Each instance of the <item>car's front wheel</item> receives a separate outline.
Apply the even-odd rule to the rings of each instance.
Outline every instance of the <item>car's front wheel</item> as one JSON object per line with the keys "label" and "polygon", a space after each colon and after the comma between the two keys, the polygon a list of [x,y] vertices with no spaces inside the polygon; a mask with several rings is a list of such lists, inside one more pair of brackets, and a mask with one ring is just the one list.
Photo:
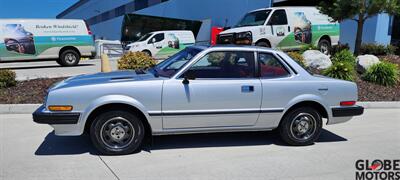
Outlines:
{"label": "car's front wheel", "polygon": [[102,154],[111,155],[116,155],[129,154],[135,152],[140,146],[144,137],[144,128],[143,124],[139,118],[133,114],[129,112],[125,111],[109,111],[111,112],[106,112],[98,116],[91,125],[90,132],[91,139],[93,144]]}
{"label": "car's front wheel", "polygon": [[318,111],[313,108],[309,107],[302,107],[290,111],[284,116],[280,125],[279,130],[280,135],[283,140],[290,145],[300,146],[313,144],[319,137],[322,127],[322,120],[320,115]]}

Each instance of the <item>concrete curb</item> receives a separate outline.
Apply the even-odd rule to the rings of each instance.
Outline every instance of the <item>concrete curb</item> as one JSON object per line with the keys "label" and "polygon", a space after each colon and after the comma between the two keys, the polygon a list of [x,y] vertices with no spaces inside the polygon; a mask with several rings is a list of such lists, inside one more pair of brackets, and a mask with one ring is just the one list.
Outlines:
{"label": "concrete curb", "polygon": [[[0,114],[29,114],[34,112],[41,104],[0,104]],[[392,102],[357,102],[357,105],[363,106],[364,108],[369,109],[392,109],[390,108],[400,109],[400,101],[396,101]]]}

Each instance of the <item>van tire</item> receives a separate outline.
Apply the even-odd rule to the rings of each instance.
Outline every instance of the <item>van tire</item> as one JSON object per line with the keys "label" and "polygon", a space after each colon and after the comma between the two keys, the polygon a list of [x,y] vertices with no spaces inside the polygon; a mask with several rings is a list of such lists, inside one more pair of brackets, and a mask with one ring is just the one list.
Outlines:
{"label": "van tire", "polygon": [[318,47],[319,51],[320,51],[326,55],[329,55],[331,52],[331,45],[330,41],[329,41],[326,39],[321,39],[318,44]]}
{"label": "van tire", "polygon": [[147,50],[143,50],[142,52],[151,57],[152,57],[152,56],[151,52]]}
{"label": "van tire", "polygon": [[260,41],[262,42],[257,42],[255,45],[257,46],[271,48],[271,46],[268,42]]}
{"label": "van tire", "polygon": [[79,63],[80,59],[80,57],[79,53],[74,50],[69,49],[64,51],[63,51],[60,56],[58,60],[57,59],[57,63],[61,65],[62,66],[67,66],[65,67],[71,66],[75,66]]}

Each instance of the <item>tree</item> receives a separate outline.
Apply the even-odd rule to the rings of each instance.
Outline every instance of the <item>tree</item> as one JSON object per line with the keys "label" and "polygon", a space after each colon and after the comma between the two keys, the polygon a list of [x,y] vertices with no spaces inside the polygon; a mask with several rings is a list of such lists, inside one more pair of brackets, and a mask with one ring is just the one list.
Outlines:
{"label": "tree", "polygon": [[346,19],[350,19],[357,22],[357,33],[355,43],[355,50],[354,52],[357,56],[360,52],[360,48],[362,43],[362,37],[364,24],[366,20],[380,13],[387,13],[390,15],[396,15],[400,13],[400,0],[322,0],[317,7],[320,11],[320,12],[329,16],[335,21],[339,21],[340,22]]}

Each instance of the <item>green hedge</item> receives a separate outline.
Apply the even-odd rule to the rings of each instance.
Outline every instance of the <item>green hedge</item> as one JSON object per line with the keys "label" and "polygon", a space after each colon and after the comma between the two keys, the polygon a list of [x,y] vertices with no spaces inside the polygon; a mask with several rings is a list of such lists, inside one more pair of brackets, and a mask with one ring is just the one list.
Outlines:
{"label": "green hedge", "polygon": [[397,84],[399,80],[399,70],[396,64],[395,64],[388,62],[382,61],[381,63],[375,64],[368,68],[365,74],[363,75],[363,79],[370,82],[381,85],[386,86],[393,86]]}
{"label": "green hedge", "polygon": [[4,69],[2,70],[0,70],[0,88],[5,88],[13,86],[15,86],[17,82],[16,79],[16,73],[10,70]]}

